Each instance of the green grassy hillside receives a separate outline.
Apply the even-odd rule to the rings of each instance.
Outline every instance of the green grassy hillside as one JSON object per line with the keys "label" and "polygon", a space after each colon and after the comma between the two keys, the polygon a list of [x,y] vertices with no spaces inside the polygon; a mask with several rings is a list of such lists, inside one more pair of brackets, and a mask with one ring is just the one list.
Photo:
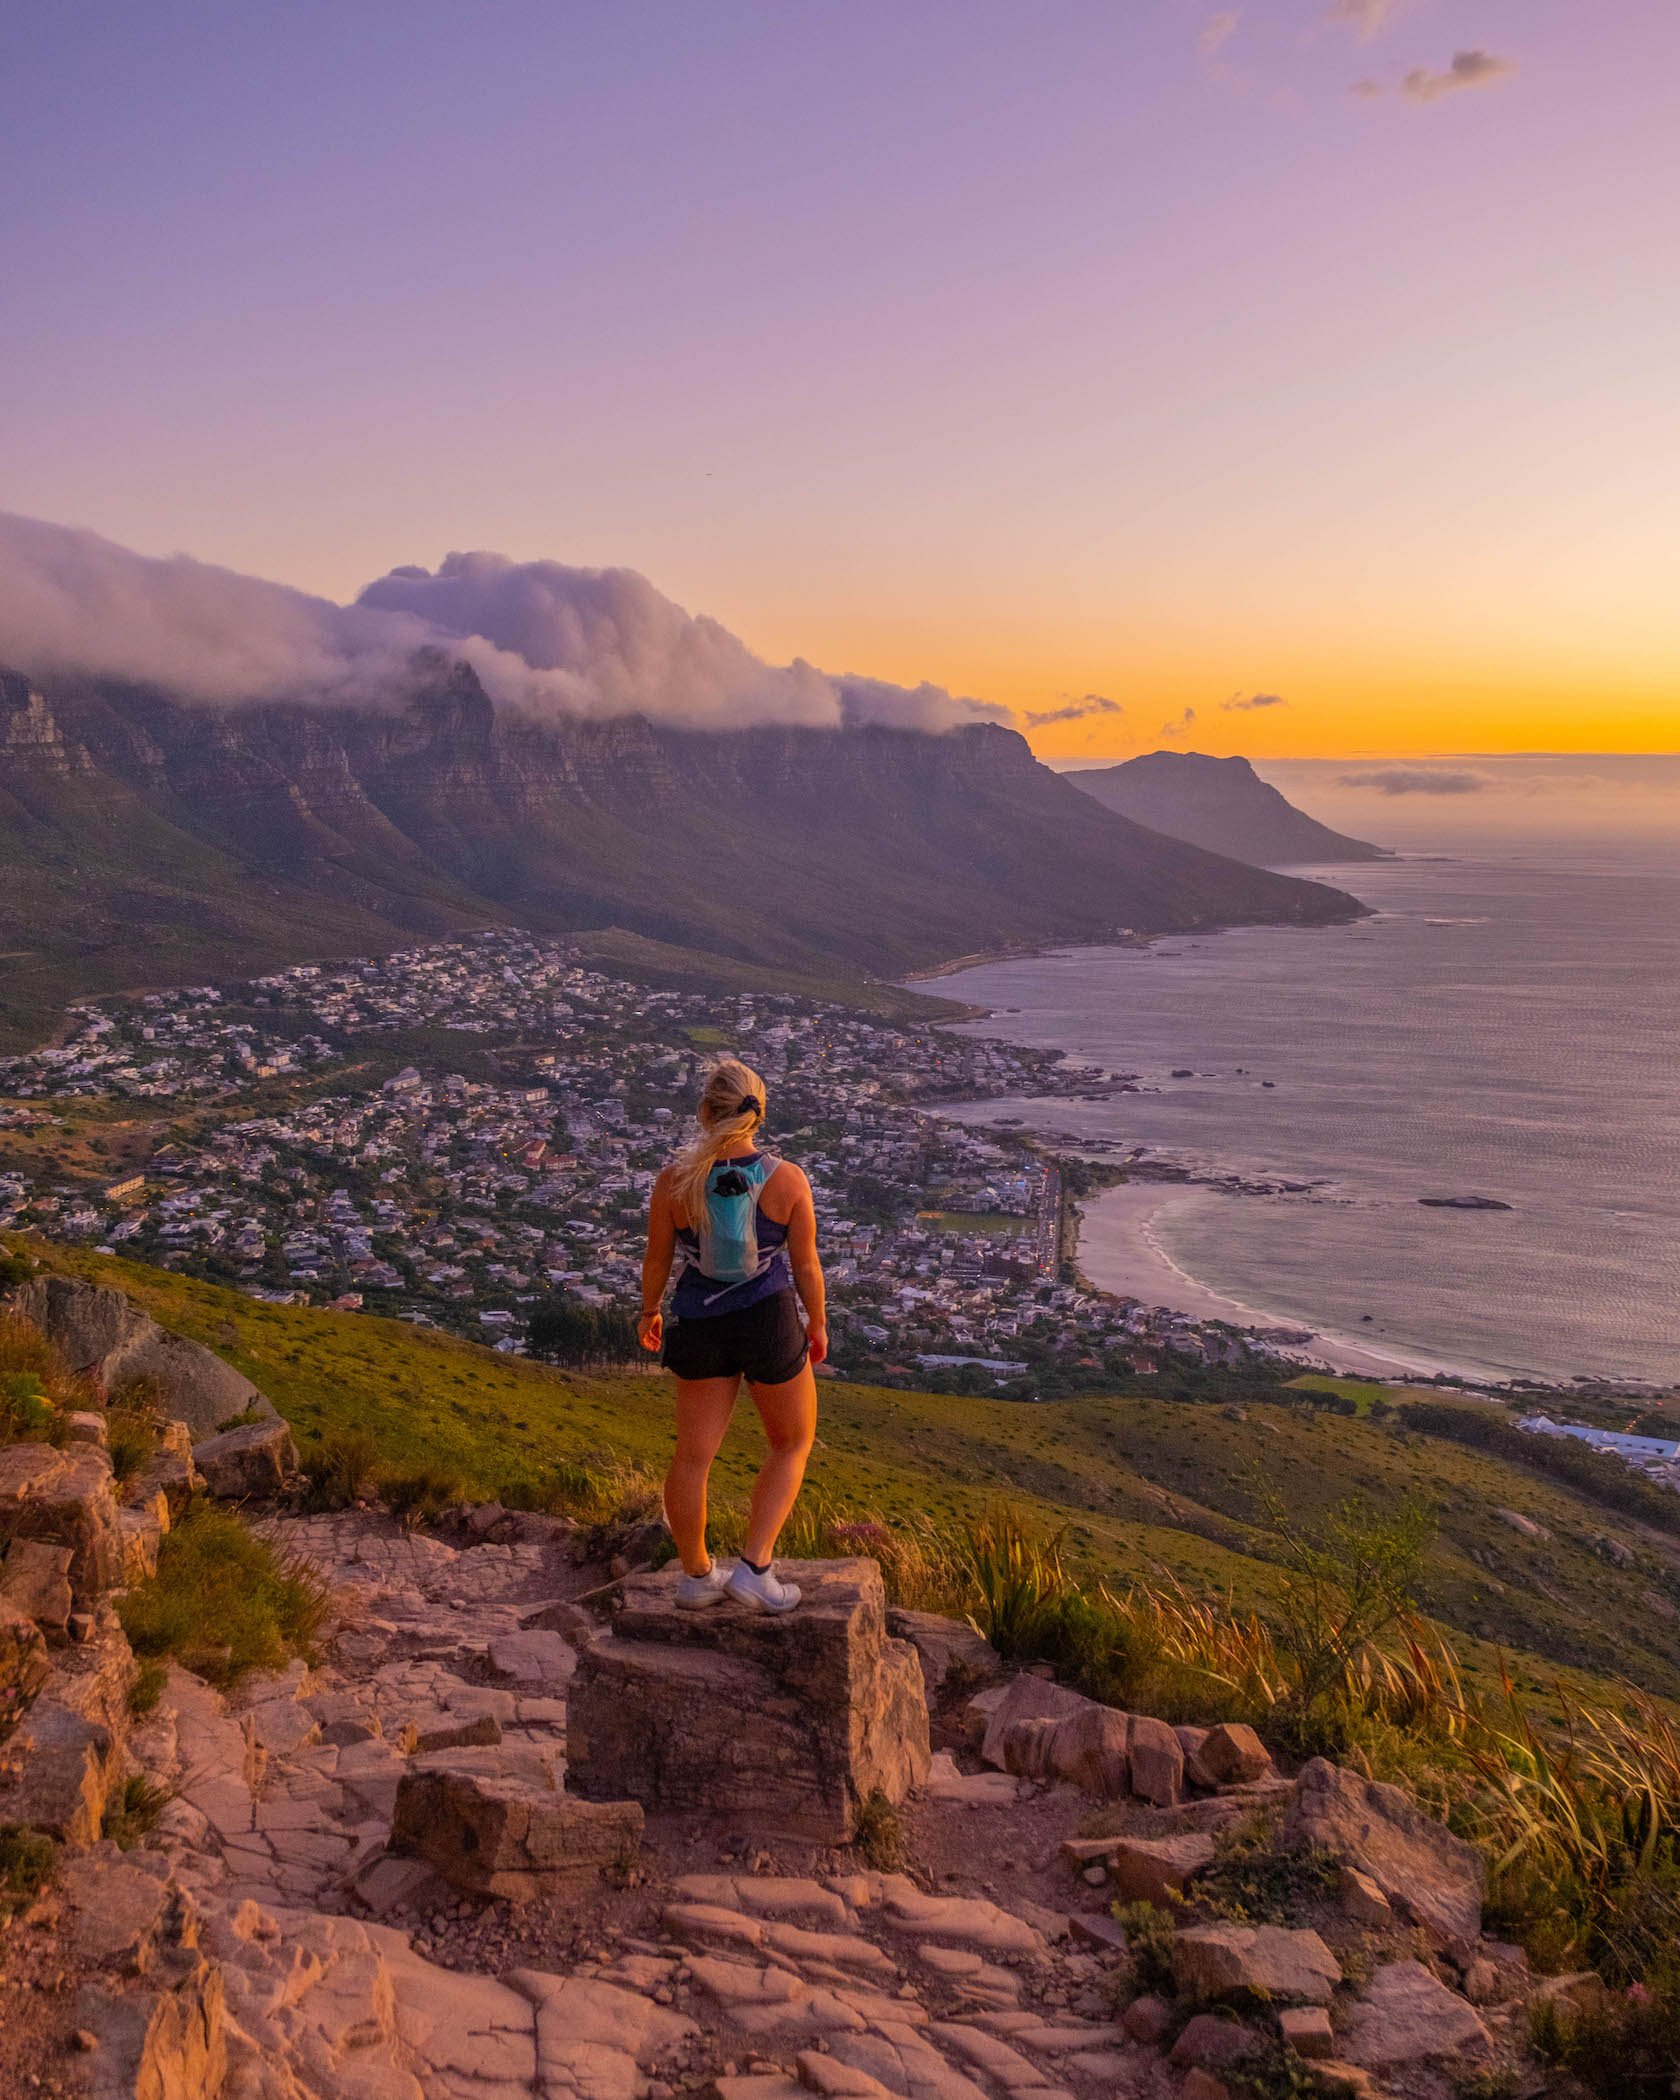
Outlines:
{"label": "green grassy hillside", "polygon": [[[1039,1405],[871,1388],[836,1379],[823,1381],[821,1432],[809,1482],[829,1502],[892,1519],[973,1517],[1004,1496],[1043,1527],[1069,1526],[1073,1545],[1100,1571],[1144,1575],[1163,1568],[1192,1588],[1229,1591],[1240,1605],[1263,1605],[1274,1590],[1276,1540],[1265,1516],[1269,1494],[1309,1524],[1355,1493],[1386,1509],[1418,1494],[1438,1513],[1426,1602],[1478,1670],[1510,1650],[1522,1676],[1627,1677],[1665,1698],[1680,1698],[1680,1540],[1647,1528],[1534,1469],[1406,1429],[1404,1412],[1355,1419],[1302,1404],[1235,1408],[1148,1398],[1088,1397]],[[660,1375],[569,1375],[429,1331],[367,1316],[259,1304],[236,1292],[121,1260],[29,1243],[50,1266],[118,1286],[165,1324],[219,1351],[270,1395],[305,1444],[347,1427],[371,1430],[392,1466],[442,1465],[479,1497],[538,1488],[557,1463],[600,1453],[658,1468],[670,1445],[670,1386]],[[745,1404],[718,1466],[719,1498],[743,1498],[760,1446]],[[1549,1535],[1535,1539],[1504,1521],[1502,1509],[1530,1519]],[[1631,1566],[1605,1558],[1607,1537]]]}

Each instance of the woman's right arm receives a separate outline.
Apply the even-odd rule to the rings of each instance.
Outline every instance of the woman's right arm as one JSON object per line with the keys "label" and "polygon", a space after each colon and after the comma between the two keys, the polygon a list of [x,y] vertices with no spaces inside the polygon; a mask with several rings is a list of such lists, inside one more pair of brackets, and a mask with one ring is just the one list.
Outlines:
{"label": "woman's right arm", "polygon": [[798,1191],[787,1225],[787,1246],[795,1286],[806,1313],[811,1363],[821,1363],[827,1355],[825,1282],[818,1253],[814,1204],[809,1182],[801,1170],[798,1174]]}
{"label": "woman's right arm", "polygon": [[642,1347],[656,1353],[661,1346],[663,1325],[662,1304],[674,1259],[675,1225],[667,1172],[659,1174],[651,1191],[647,1240],[642,1270],[641,1316],[638,1330]]}

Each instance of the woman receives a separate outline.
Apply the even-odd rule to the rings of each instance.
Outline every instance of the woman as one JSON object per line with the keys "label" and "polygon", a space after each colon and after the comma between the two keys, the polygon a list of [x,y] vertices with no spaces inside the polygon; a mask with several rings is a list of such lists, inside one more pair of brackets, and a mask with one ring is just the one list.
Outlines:
{"label": "woman", "polygon": [[[691,1609],[716,1604],[728,1594],[767,1612],[786,1612],[800,1602],[799,1586],[779,1580],[772,1565],[775,1543],[799,1491],[815,1432],[816,1392],[812,1368],[827,1355],[824,1288],[810,1185],[802,1170],[756,1148],[766,1109],[764,1082],[740,1060],[726,1057],[710,1069],[698,1108],[696,1134],[678,1158],[659,1175],[651,1195],[639,1339],[676,1377],[677,1446],[664,1486],[664,1510],[683,1565],[677,1600]],[[745,1376],[770,1446],[753,1491],[743,1556],[730,1571],[711,1560],[706,1543],[708,1478]],[[661,1308],[677,1248],[687,1257],[672,1300],[673,1323],[667,1333]]]}

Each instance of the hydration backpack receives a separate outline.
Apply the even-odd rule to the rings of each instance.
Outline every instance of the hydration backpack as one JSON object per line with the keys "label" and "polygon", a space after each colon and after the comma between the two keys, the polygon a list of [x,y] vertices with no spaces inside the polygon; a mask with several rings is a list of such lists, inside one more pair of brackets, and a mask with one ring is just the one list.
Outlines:
{"label": "hydration backpack", "polygon": [[704,1209],[695,1227],[699,1243],[699,1269],[709,1279],[732,1285],[754,1280],[767,1269],[774,1254],[760,1254],[757,1228],[758,1206],[765,1184],[781,1162],[771,1155],[761,1154],[749,1163],[717,1162],[708,1177]]}

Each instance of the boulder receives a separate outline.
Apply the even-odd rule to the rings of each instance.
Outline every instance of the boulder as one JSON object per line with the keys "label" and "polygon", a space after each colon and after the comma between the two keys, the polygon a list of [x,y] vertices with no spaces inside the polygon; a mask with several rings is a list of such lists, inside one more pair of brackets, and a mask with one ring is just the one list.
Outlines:
{"label": "boulder", "polygon": [[31,1618],[48,1640],[61,1642],[67,1638],[69,1622],[74,1605],[70,1575],[74,1548],[16,1537],[7,1549],[0,1570],[0,1603]]}
{"label": "boulder", "polygon": [[1431,2061],[1484,2058],[1492,2052],[1489,2033],[1474,2008],[1440,1982],[1426,1966],[1416,1960],[1402,1960],[1381,1967],[1351,2009],[1347,2023],[1346,2054],[1353,2063],[1373,2069],[1392,2069]]}
{"label": "boulder", "polygon": [[1315,1931],[1267,1925],[1218,1924],[1191,1928],[1174,1936],[1168,1957],[1180,1988],[1211,1999],[1235,1993],[1262,1992],[1274,1997],[1327,2004],[1342,1976],[1339,1962]]}
{"label": "boulder", "polygon": [[1205,1833],[1190,1832],[1153,1839],[1127,1837],[1117,1840],[1105,1860],[1119,1896],[1128,1901],[1145,1900],[1164,1907],[1173,1895],[1181,1893],[1192,1878],[1210,1863],[1216,1851],[1216,1839]]}
{"label": "boulder", "polygon": [[273,1416],[272,1404],[250,1381],[204,1346],[164,1329],[116,1290],[60,1276],[37,1276],[13,1295],[10,1308],[31,1322],[52,1342],[73,1372],[94,1377],[112,1397],[120,1397],[123,1387],[144,1382],[165,1414],[186,1423],[195,1436],[209,1436],[234,1417],[250,1414]]}
{"label": "boulder", "polygon": [[998,1681],[1003,1675],[1003,1663],[989,1642],[971,1626],[931,1613],[895,1608],[888,1612],[888,1632],[895,1638],[908,1641],[915,1650],[921,1666],[927,1699],[932,1707]]}
{"label": "boulder", "polygon": [[599,1799],[629,1795],[646,1806],[715,1816],[738,1828],[838,1844],[853,1836],[861,1807],[872,1795],[897,1804],[927,1778],[930,1762],[928,1716],[920,1662],[910,1644],[888,1637],[881,1571],[872,1559],[785,1563],[783,1571],[805,1591],[795,1611],[772,1617],[730,1601],[702,1612],[685,1611],[676,1604],[676,1568],[626,1579],[610,1634],[592,1641],[580,1656],[568,1703],[568,1775],[578,1794]]}
{"label": "boulder", "polygon": [[538,1760],[491,1749],[445,1751],[411,1760],[399,1780],[390,1836],[391,1851],[430,1863],[455,1889],[523,1901],[595,1877],[601,1869],[634,1854],[643,1833],[643,1811],[636,1801],[591,1802],[560,1791]]}
{"label": "boulder", "polygon": [[44,1637],[34,1620],[0,1600],[0,1745],[37,1696],[48,1677],[49,1664]]}
{"label": "boulder", "polygon": [[1322,1759],[1313,1759],[1303,1769],[1281,1828],[1283,1839],[1321,1846],[1342,1864],[1369,1878],[1397,1911],[1445,1939],[1471,1941],[1479,1935],[1486,1869],[1478,1852],[1420,1809],[1399,1787],[1369,1780]]}
{"label": "boulder", "polygon": [[107,1442],[107,1423],[104,1414],[83,1410],[72,1410],[63,1417],[69,1441],[93,1443],[102,1445]]}
{"label": "boulder", "polygon": [[1133,1794],[1157,1807],[1174,1805],[1183,1794],[1184,1755],[1174,1730],[1161,1720],[1135,1715],[1131,1720],[1129,1735],[1130,1786]]}
{"label": "boulder", "polygon": [[1255,2050],[1258,2039],[1253,2031],[1233,2018],[1215,2013],[1194,2013],[1177,2036],[1170,2054],[1170,2061],[1175,2064],[1211,2068],[1229,2064]]}
{"label": "boulder", "polygon": [[250,1423],[213,1436],[193,1447],[192,1461],[212,1494],[226,1500],[267,1500],[280,1493],[297,1466],[297,1454],[289,1428],[278,1418]]}
{"label": "boulder", "polygon": [[123,1581],[123,1550],[108,1455],[102,1446],[76,1442],[58,1450],[47,1444],[23,1443],[0,1449],[0,1543],[23,1539],[70,1547],[72,1555],[67,1571],[76,1607],[85,1607]]}
{"label": "boulder", "polygon": [[1187,1764],[1196,1783],[1214,1788],[1250,1784],[1271,1770],[1271,1756],[1255,1730],[1246,1724],[1220,1724],[1206,1731],[1193,1751],[1187,1752]]}
{"label": "boulder", "polygon": [[1325,2059],[1335,2056],[1335,2036],[1328,2011],[1321,2005],[1284,2007],[1278,2014],[1278,2029],[1281,2040],[1298,2055],[1310,2059]]}
{"label": "boulder", "polygon": [[984,1711],[985,1729],[980,1751],[985,1761],[1001,1769],[1009,1769],[1004,1746],[1012,1731],[1022,1722],[1039,1721],[1061,1722],[1095,1703],[1049,1679],[1025,1672],[1012,1678],[996,1699],[984,1694],[970,1704]]}

